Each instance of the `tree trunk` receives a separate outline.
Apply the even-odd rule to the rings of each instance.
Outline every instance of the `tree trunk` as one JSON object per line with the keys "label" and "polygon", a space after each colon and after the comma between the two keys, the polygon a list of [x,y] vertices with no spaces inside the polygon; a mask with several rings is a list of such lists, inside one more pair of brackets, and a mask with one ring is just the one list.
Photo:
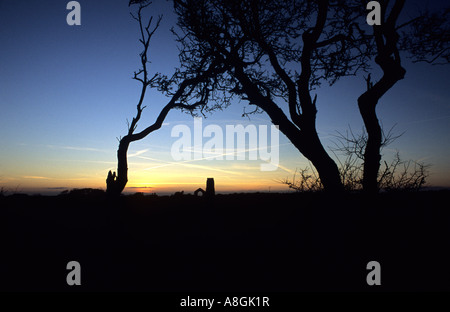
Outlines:
{"label": "tree trunk", "polygon": [[297,127],[284,115],[279,107],[274,106],[271,108],[265,110],[271,118],[273,124],[278,125],[280,130],[293,144],[299,151],[303,155],[313,164],[317,171],[325,191],[332,193],[341,193],[344,189],[340,176],[340,173],[338,167],[333,159],[327,153],[321,142],[315,127],[315,119],[309,120],[308,124],[304,123],[303,131]]}
{"label": "tree trunk", "polygon": [[368,137],[364,153],[363,176],[362,184],[364,193],[373,194],[377,194],[379,189],[378,184],[378,174],[380,166],[381,156],[380,152],[382,143],[382,132],[376,113],[376,106],[378,99],[371,99],[367,93],[358,98],[358,102],[359,110],[364,122]]}
{"label": "tree trunk", "polygon": [[338,167],[333,159],[329,155],[324,148],[315,129],[309,132],[303,131],[301,134],[303,138],[300,143],[299,140],[291,140],[299,151],[313,164],[317,171],[325,191],[331,193],[341,193],[344,189],[340,176],[340,173]]}
{"label": "tree trunk", "polygon": [[336,164],[328,154],[327,154],[322,145],[321,145],[316,148],[317,152],[315,156],[310,158],[311,162],[316,168],[325,191],[332,193],[341,193],[344,189],[341,181],[339,169]]}
{"label": "tree trunk", "polygon": [[383,58],[379,57],[377,62],[383,70],[383,76],[373,87],[370,81],[370,76],[367,80],[369,89],[358,98],[358,106],[365,125],[368,136],[364,154],[363,191],[370,194],[375,194],[379,192],[378,183],[378,175],[381,157],[380,153],[382,145],[382,131],[376,113],[376,106],[380,98],[393,86],[400,80],[404,78],[406,71],[400,64],[398,60],[390,57]]}
{"label": "tree trunk", "polygon": [[106,181],[107,185],[107,191],[108,196],[119,196],[124,189],[127,183],[128,179],[127,174],[128,170],[127,163],[127,153],[130,142],[129,136],[125,136],[120,140],[119,147],[117,152],[118,164],[117,173],[116,177],[116,172],[112,173],[110,170]]}

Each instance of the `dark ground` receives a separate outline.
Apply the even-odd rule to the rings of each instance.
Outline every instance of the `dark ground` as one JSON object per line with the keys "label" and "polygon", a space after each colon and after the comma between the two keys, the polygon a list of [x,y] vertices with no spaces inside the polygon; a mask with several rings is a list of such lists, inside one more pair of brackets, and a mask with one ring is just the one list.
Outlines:
{"label": "dark ground", "polygon": [[[1,238],[0,271],[0,291],[40,290],[63,291],[234,291],[366,291],[450,290],[450,209],[448,203],[450,191],[435,192],[384,194],[369,200],[357,194],[337,197],[321,194],[250,194],[216,195],[212,201],[188,195],[167,197],[143,196],[125,196],[111,202],[101,194],[46,197],[40,196],[0,196]],[[76,259],[81,265],[81,286],[67,286],[66,281],[66,263]],[[375,260],[381,264],[381,286],[367,286],[367,262]]]}

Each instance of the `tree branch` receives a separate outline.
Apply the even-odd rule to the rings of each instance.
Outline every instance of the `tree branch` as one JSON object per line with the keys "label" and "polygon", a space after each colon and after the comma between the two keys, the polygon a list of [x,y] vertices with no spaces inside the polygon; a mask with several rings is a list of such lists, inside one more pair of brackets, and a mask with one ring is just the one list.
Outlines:
{"label": "tree branch", "polygon": [[267,43],[262,34],[259,15],[257,17],[257,10],[253,8],[253,21],[255,26],[256,38],[263,51],[265,51],[269,57],[269,60],[277,75],[279,76],[286,86],[288,91],[288,102],[289,112],[292,120],[300,129],[301,125],[300,112],[298,111],[297,94],[294,81],[290,78],[286,71],[282,68],[274,51],[272,47]]}
{"label": "tree branch", "polygon": [[320,42],[316,42],[315,44],[315,48],[318,48],[326,46],[340,41],[344,46],[344,44],[345,40],[349,38],[343,34],[339,34],[327,39]]}
{"label": "tree branch", "polygon": [[257,36],[260,44],[264,51],[265,50],[269,57],[269,60],[276,73],[282,80],[285,84],[287,88],[288,92],[288,100],[289,112],[292,120],[300,129],[301,124],[300,114],[298,110],[297,95],[295,84],[286,72],[280,65],[276,55],[272,48],[267,44],[261,36]]}
{"label": "tree branch", "polygon": [[320,0],[318,6],[318,10],[316,23],[312,31],[305,31],[302,36],[304,44],[300,61],[301,63],[301,73],[297,82],[298,93],[300,105],[302,109],[302,121],[307,119],[309,123],[313,123],[317,112],[316,105],[312,102],[309,89],[311,74],[311,55],[324,28],[328,9],[329,1],[325,0]]}
{"label": "tree branch", "polygon": [[[134,19],[139,23],[139,27],[141,35],[141,39],[139,40],[143,46],[143,50],[140,55],[141,60],[142,68],[135,72],[134,73],[133,79],[139,81],[142,85],[140,97],[137,106],[137,111],[136,115],[132,120],[131,124],[128,125],[128,135],[132,135],[137,127],[137,124],[141,117],[141,113],[145,107],[141,107],[144,100],[147,87],[152,85],[155,80],[158,76],[158,74],[154,74],[154,76],[150,79],[148,79],[148,72],[147,65],[148,59],[147,55],[150,42],[153,35],[158,28],[162,19],[162,16],[159,17],[155,26],[151,31],[150,29],[153,18],[153,16],[149,18],[148,24],[144,27],[143,25],[142,10],[151,4],[151,2],[146,3],[140,3],[137,16],[131,14]],[[143,78],[138,76],[143,75]]]}

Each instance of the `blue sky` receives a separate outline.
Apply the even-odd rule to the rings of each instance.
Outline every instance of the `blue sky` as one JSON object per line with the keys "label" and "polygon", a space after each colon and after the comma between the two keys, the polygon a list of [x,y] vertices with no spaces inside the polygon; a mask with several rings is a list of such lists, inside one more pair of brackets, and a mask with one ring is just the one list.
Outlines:
{"label": "blue sky", "polygon": [[[34,191],[56,190],[78,187],[104,187],[107,171],[116,167],[117,138],[126,133],[127,127],[126,120],[134,116],[140,89],[140,84],[131,79],[133,72],[139,68],[139,53],[141,49],[137,24],[130,16],[127,1],[81,1],[81,26],[67,26],[67,1],[24,1],[0,0],[0,7],[0,186],[7,190]],[[157,192],[169,192],[182,189],[191,190],[204,185],[207,176],[215,177],[217,190],[282,190],[287,188],[276,181],[292,175],[295,169],[309,165],[306,159],[280,134],[280,168],[272,172],[258,171],[260,161],[217,161],[205,160],[182,164],[173,163],[170,153],[170,145],[177,139],[170,136],[171,130],[175,124],[193,125],[192,117],[178,111],[172,111],[167,118],[164,127],[141,141],[133,143],[129,151],[130,173],[129,182],[130,190],[141,187]],[[387,159],[398,149],[404,159],[422,160],[432,165],[429,185],[450,187],[450,149],[448,141],[450,116],[450,93],[447,67],[424,64],[412,64],[405,59],[406,77],[384,96],[378,106],[378,114],[386,130],[396,124],[396,133],[406,133],[383,152]],[[362,75],[341,80],[332,87],[324,86],[318,90],[318,107],[317,128],[325,146],[331,146],[336,131],[345,131],[350,126],[357,132],[363,127],[356,100],[366,86]],[[146,13],[155,15],[164,14],[163,21],[150,46],[151,71],[170,74],[178,63],[178,53],[174,39],[169,30],[174,21],[170,2],[156,1]],[[208,116],[204,124],[217,124],[225,128],[226,124],[271,124],[265,114],[255,115],[249,120],[241,117],[245,103],[235,102],[227,109]],[[152,123],[167,99],[155,90],[151,90],[146,99],[147,107],[139,124],[141,128]],[[375,70],[373,78],[380,76]]]}

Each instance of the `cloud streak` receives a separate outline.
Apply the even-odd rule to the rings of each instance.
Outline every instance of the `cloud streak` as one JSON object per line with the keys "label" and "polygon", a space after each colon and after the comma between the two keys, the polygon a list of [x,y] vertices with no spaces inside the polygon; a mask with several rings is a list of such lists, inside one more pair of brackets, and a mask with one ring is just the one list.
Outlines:
{"label": "cloud streak", "polygon": [[[243,173],[235,171],[216,168],[210,166],[198,165],[190,164],[193,162],[211,159],[218,158],[216,157],[220,156],[224,157],[228,155],[236,155],[242,153],[246,153],[254,150],[258,151],[263,148],[268,148],[264,146],[251,149],[244,149],[240,151],[233,150],[232,152],[228,152],[219,153],[211,152],[212,155],[210,156],[203,157],[199,159],[193,159],[181,161],[174,162],[164,161],[162,160],[144,156],[139,156],[149,150],[148,149],[138,152],[135,156],[142,159],[150,160],[162,163],[162,164],[142,169],[147,171],[150,170],[169,166],[176,165],[185,167],[202,169],[216,171],[236,175],[243,175]],[[278,164],[277,167],[289,173],[293,173],[293,171],[283,166]],[[277,148],[284,145],[288,145],[291,143],[286,143],[275,146]],[[187,151],[193,151],[191,148]]]}
{"label": "cloud streak", "polygon": [[135,157],[145,153],[150,150],[148,149],[148,147],[147,149],[137,151],[134,153],[128,155],[128,157]]}
{"label": "cloud streak", "polygon": [[32,179],[47,180],[52,180],[52,178],[40,176],[23,176],[24,179]]}
{"label": "cloud streak", "polygon": [[88,147],[72,146],[67,146],[51,145],[47,145],[49,144],[45,145],[49,148],[56,149],[61,149],[79,151],[100,152],[104,153],[108,152],[109,153],[111,151],[102,149]]}

